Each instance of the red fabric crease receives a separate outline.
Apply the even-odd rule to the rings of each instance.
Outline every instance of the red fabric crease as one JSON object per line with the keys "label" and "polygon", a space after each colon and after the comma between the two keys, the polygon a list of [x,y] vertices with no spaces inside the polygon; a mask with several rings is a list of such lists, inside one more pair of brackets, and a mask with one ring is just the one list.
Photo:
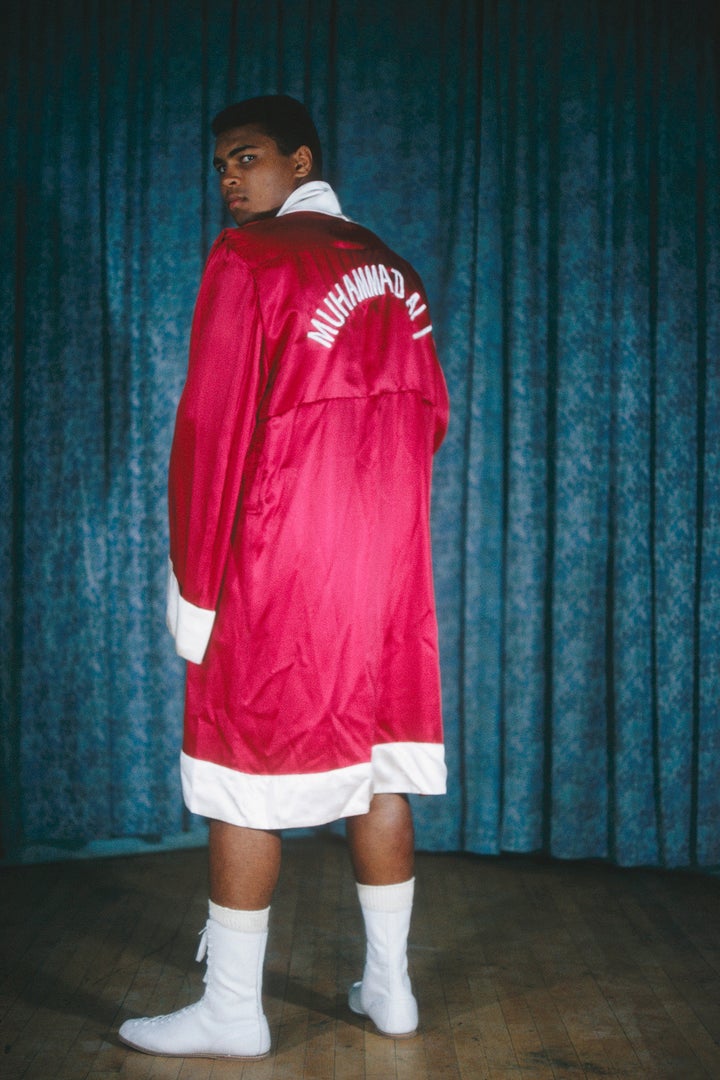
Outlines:
{"label": "red fabric crease", "polygon": [[[203,664],[188,664],[184,753],[249,774],[321,773],[370,760],[375,743],[442,742],[438,649],[429,534],[431,461],[447,427],[448,398],[430,333],[414,339],[424,320],[412,317],[405,298],[414,291],[428,304],[416,273],[369,232],[354,224],[314,213],[299,213],[222,233],[209,255],[195,310],[187,382],[178,408],[169,482],[171,558],[182,596],[192,604],[218,612]],[[329,349],[306,336],[325,295],[355,267],[380,263],[401,273],[405,294],[372,296],[350,311]]]}

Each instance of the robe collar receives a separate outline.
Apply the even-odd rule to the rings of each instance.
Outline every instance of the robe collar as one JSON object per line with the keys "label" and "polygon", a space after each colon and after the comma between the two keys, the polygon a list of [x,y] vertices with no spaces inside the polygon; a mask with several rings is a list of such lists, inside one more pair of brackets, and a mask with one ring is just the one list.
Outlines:
{"label": "robe collar", "polygon": [[348,220],[342,213],[339,201],[335,193],[329,184],[323,181],[311,181],[294,190],[278,211],[277,216],[281,216],[289,213],[307,211],[321,213]]}

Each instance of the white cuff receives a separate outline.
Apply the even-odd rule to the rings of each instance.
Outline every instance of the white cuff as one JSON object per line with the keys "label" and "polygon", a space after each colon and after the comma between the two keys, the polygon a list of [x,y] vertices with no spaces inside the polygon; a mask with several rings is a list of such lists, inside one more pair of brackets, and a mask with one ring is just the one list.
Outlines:
{"label": "white cuff", "polygon": [[215,611],[194,606],[180,595],[179,584],[173,570],[172,563],[169,559],[166,618],[167,626],[175,641],[176,652],[185,659],[197,664],[202,662],[211,634],[215,618]]}
{"label": "white cuff", "polygon": [[240,931],[247,933],[262,933],[268,931],[270,907],[258,910],[232,909],[216,904],[209,898],[209,917],[228,929]]}
{"label": "white cuff", "polygon": [[361,907],[366,910],[377,911],[392,913],[406,910],[413,907],[415,877],[406,881],[395,884],[380,886],[371,886],[359,883],[356,884],[357,892]]}

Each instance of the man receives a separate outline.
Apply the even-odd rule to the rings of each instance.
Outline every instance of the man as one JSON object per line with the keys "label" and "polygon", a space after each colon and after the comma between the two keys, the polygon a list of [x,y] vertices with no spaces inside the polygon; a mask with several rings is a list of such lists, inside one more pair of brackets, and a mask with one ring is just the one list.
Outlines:
{"label": "man", "polygon": [[180,401],[170,463],[170,575],[167,621],[188,667],[182,769],[184,797],[190,810],[210,818],[210,910],[199,958],[207,952],[206,990],[201,1001],[171,1016],[127,1021],[120,1030],[122,1040],[145,1052],[185,1056],[258,1057],[270,1050],[270,1036],[260,997],[270,903],[280,870],[280,829],[313,826],[344,817],[368,940],[363,978],[350,991],[349,1006],[392,1038],[415,1034],[418,1011],[407,973],[406,949],[413,895],[413,826],[406,793],[435,794],[445,791],[437,639],[430,559],[429,514],[431,459],[447,428],[448,398],[433,346],[426,298],[416,273],[372,234],[344,218],[332,189],[321,180],[321,149],[314,125],[302,104],[284,96],[267,96],[232,105],[214,118],[215,158],[222,196],[238,228],[223,231],[208,257],[194,316],[187,381]]}

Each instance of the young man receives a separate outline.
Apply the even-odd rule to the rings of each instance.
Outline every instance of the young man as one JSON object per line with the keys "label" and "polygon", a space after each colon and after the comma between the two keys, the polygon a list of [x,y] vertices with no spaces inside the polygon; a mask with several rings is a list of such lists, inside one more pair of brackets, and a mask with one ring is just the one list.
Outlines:
{"label": "young man", "polygon": [[347,818],[347,835],[368,939],[363,979],[350,989],[349,1006],[391,1037],[415,1034],[418,1010],[407,973],[406,948],[413,894],[413,826],[406,792],[437,794],[445,790],[437,637],[430,558],[429,519],[431,461],[447,426],[448,397],[434,349],[426,298],[416,273],[375,236],[344,218],[331,187],[321,180],[321,150],[316,130],[303,105],[286,96],[268,96],[229,106],[212,122],[221,194],[238,228],[223,231],[209,255],[194,316],[187,381],[180,401],[170,463],[170,568],[168,620],[179,654],[188,660],[182,778],[187,807],[210,818],[210,912],[199,956],[207,952],[206,990],[200,1002],[169,1016],[126,1021],[119,1033],[126,1043],[145,1052],[173,1055],[252,1057],[267,1054],[271,1041],[261,999],[261,981],[270,903],[280,868],[280,830]]}

